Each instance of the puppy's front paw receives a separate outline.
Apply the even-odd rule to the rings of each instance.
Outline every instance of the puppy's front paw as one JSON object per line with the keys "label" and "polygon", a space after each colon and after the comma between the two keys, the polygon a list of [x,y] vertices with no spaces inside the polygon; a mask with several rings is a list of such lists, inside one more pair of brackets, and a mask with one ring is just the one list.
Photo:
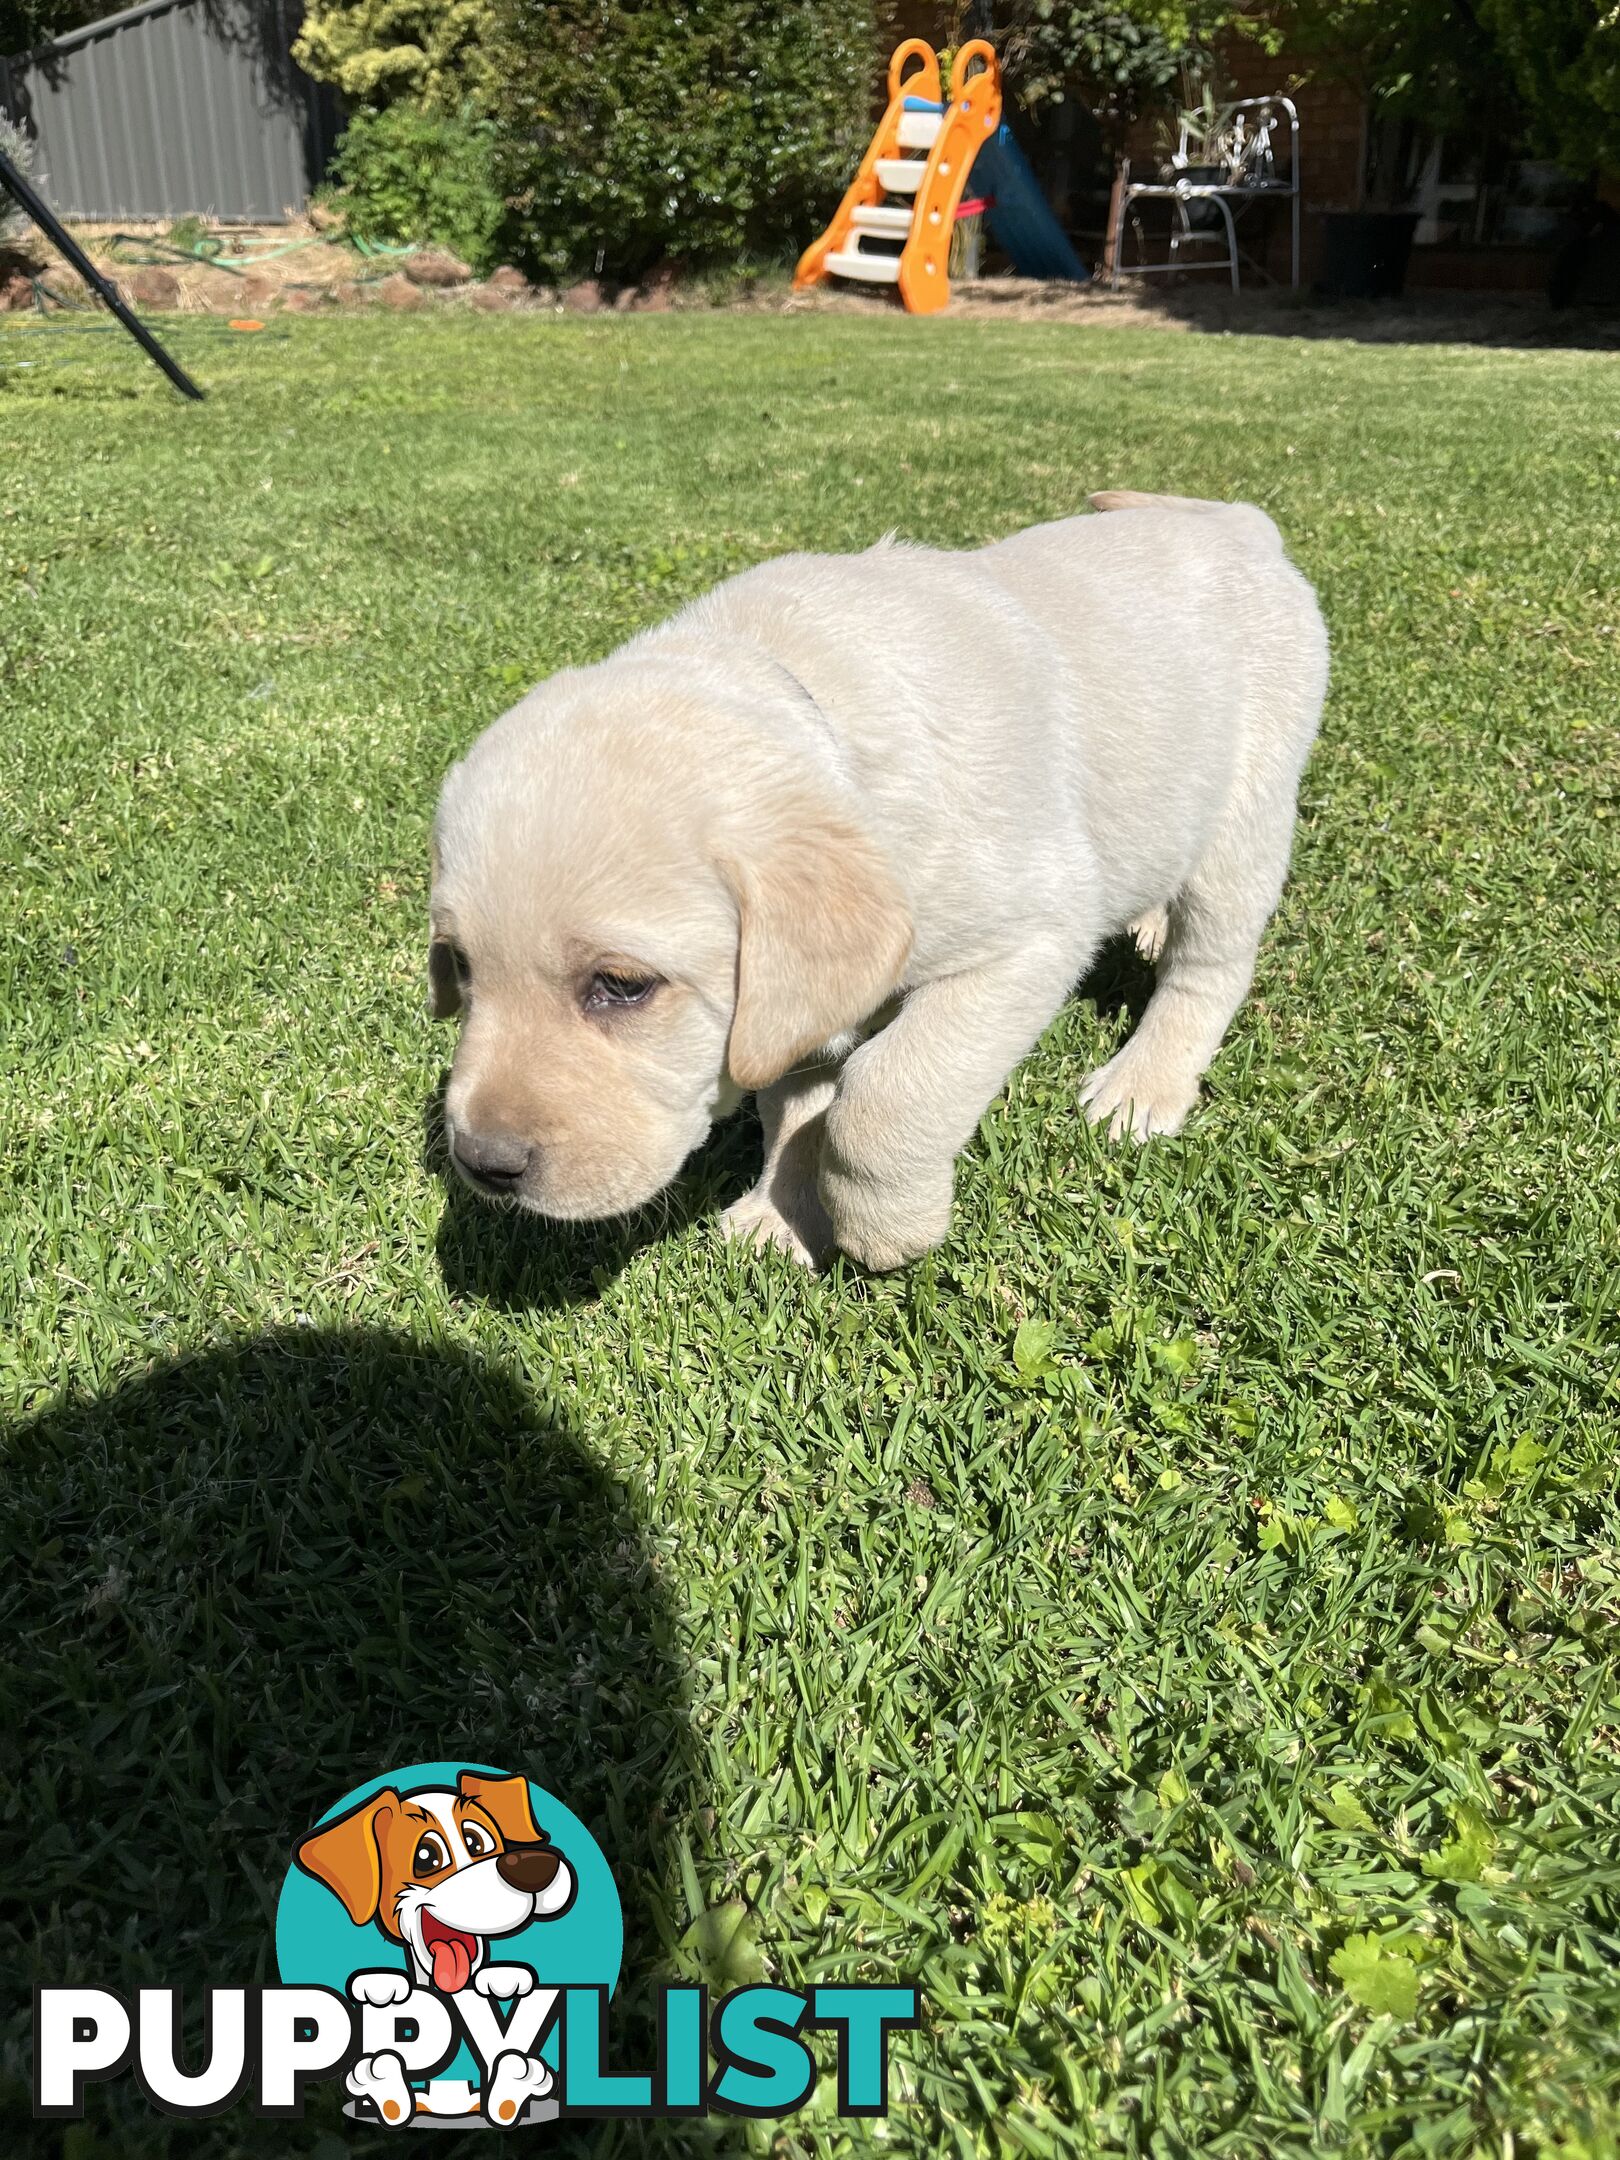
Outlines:
{"label": "puppy's front paw", "polygon": [[492,1964],[481,1968],[473,1977],[472,1984],[474,1991],[487,1998],[509,2000],[529,1994],[537,1984],[535,1975],[529,1967],[509,1964]]}
{"label": "puppy's front paw", "polygon": [[1189,1079],[1184,1070],[1157,1066],[1150,1056],[1138,1053],[1134,1039],[1106,1064],[1092,1073],[1081,1088],[1080,1101],[1091,1124],[1106,1124],[1110,1141],[1129,1137],[1139,1141],[1177,1132],[1199,1099],[1198,1076]]}
{"label": "puppy's front paw", "polygon": [[357,2100],[368,2101],[375,2107],[379,2119],[389,2128],[402,2128],[415,2117],[414,2097],[406,2081],[402,2057],[390,2051],[385,2051],[375,2056],[358,2058],[346,2076],[346,2088]]}
{"label": "puppy's front paw", "polygon": [[948,1164],[942,1174],[905,1181],[875,1179],[844,1161],[835,1148],[828,1147],[824,1152],[819,1185],[837,1247],[861,1266],[877,1273],[899,1268],[940,1244],[949,1232],[952,1200],[952,1169]]}
{"label": "puppy's front paw", "polygon": [[763,1186],[758,1186],[725,1210],[719,1219],[722,1233],[728,1241],[740,1240],[764,1247],[775,1247],[806,1268],[815,1268],[827,1257],[832,1241],[832,1231],[819,1196],[814,1190],[797,1190],[784,1213]]}
{"label": "puppy's front paw", "polygon": [[548,2066],[537,2057],[532,2058],[515,2051],[508,2051],[498,2056],[484,2102],[484,2112],[487,2120],[498,2128],[512,2127],[518,2123],[528,2102],[550,2092],[553,2080]]}
{"label": "puppy's front paw", "polygon": [[395,1969],[355,1973],[348,1983],[348,1992],[354,2000],[368,2006],[385,2007],[404,2002],[412,1991],[412,1979],[404,1972]]}

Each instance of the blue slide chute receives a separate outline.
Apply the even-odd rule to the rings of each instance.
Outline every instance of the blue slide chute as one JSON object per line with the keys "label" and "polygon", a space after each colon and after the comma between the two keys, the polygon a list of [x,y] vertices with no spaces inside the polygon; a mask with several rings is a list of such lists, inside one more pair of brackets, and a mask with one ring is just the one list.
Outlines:
{"label": "blue slide chute", "polygon": [[1021,276],[1089,282],[1090,274],[1056,220],[1034,174],[1006,124],[978,150],[970,180],[972,193],[994,198],[985,214],[991,235]]}

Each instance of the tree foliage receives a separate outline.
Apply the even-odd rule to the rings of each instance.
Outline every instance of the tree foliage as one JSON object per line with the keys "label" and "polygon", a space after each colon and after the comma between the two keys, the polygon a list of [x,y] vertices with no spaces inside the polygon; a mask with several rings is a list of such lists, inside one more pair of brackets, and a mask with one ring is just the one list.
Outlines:
{"label": "tree foliage", "polygon": [[1008,86],[1030,112],[1072,99],[1086,105],[1116,140],[1142,112],[1169,102],[1193,51],[1192,25],[1164,19],[1162,11],[1096,4],[1096,0],[1021,0],[1003,13],[1007,26],[1000,44]]}
{"label": "tree foliage", "polygon": [[1107,0],[1002,0],[995,10],[996,33],[1010,90],[1026,110],[1074,99],[1094,114],[1117,147],[1131,123],[1143,114],[1171,107],[1190,79],[1212,74],[1217,40],[1242,38],[1274,49],[1276,42],[1268,11],[1257,13],[1252,0]]}
{"label": "tree foliage", "polygon": [[1480,20],[1493,39],[1526,114],[1533,140],[1579,178],[1598,168],[1620,174],[1620,7],[1597,0],[1475,0]]}
{"label": "tree foliage", "polygon": [[490,0],[311,0],[292,51],[297,62],[314,78],[333,83],[350,102],[373,108],[406,102],[429,112],[455,112],[469,102],[480,103],[487,86],[487,58],[491,13]]}
{"label": "tree foliage", "polygon": [[114,0],[0,0],[0,56],[14,57],[114,10]]}
{"label": "tree foliage", "polygon": [[[0,111],[0,151],[27,177],[32,177],[34,169],[34,146],[30,137]],[[0,249],[15,246],[24,240],[31,232],[31,221],[4,190],[0,188]]]}
{"label": "tree foliage", "polygon": [[634,0],[494,0],[491,110],[500,131],[502,185],[514,212],[521,255],[555,275],[599,268],[612,275],[634,275],[664,253],[693,260],[802,246],[836,201],[867,141],[881,58],[870,0],[803,0],[787,9],[759,0],[687,0],[687,4],[634,4]]}
{"label": "tree foliage", "polygon": [[1478,114],[1483,106],[1503,103],[1506,85],[1500,62],[1469,0],[1284,0],[1275,17],[1287,52],[1353,83],[1374,105],[1390,115],[1410,115],[1437,129]]}

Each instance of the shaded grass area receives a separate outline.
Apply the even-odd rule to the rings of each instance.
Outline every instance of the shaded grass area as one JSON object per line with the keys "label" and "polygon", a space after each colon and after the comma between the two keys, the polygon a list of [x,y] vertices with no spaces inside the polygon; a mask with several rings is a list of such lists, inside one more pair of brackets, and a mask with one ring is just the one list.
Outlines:
{"label": "shaded grass area", "polygon": [[[4,1484],[5,1820],[20,1867],[3,1886],[7,2000],[32,1980],[235,1981],[267,1972],[272,1901],[293,1840],[342,1788],[394,1762],[456,1752],[530,1770],[592,1819],[620,1873],[633,1942],[627,2005],[661,1973],[756,1965],[787,1980],[918,1978],[929,2017],[894,2046],[898,2103],[887,2125],[836,2124],[829,2089],[792,2125],[589,2126],[579,2149],[1057,2154],[1607,2154],[1620,2134],[1615,1298],[1620,1259],[1615,945],[1620,392],[1603,357],[1404,350],[968,323],[665,318],[625,322],[312,322],[279,344],[207,347],[212,402],[186,411],[111,345],[69,368],[0,379],[0,776],[13,897],[0,927]],[[529,680],[608,647],[724,574],[786,547],[856,548],[888,529],[955,545],[1073,510],[1100,484],[1251,497],[1273,511],[1324,597],[1338,660],[1288,894],[1201,1111],[1180,1140],[1116,1154],[1075,1118],[1080,1078],[1122,1038],[1141,987],[1112,955],[982,1121],[949,1245],[899,1279],[822,1278],[721,1247],[710,1218],[758,1159],[746,1124],[720,1135],[656,1220],[591,1230],[515,1225],[445,1190],[433,1132],[447,1038],[421,1018],[427,816],[444,765]],[[70,2153],[342,2151],[330,2121],[171,2129],[102,2093]],[[25,2105],[26,2013],[9,2028],[7,2106]],[[1143,592],[1144,641],[1177,600]]]}

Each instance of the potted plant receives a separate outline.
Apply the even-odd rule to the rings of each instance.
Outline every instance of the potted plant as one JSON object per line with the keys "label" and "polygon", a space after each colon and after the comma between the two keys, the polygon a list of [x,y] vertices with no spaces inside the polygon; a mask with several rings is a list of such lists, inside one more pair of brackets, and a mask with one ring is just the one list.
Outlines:
{"label": "potted plant", "polygon": [[1182,75],[1182,104],[1172,121],[1161,123],[1158,133],[1167,171],[1196,185],[1218,185],[1229,177],[1233,159],[1230,107],[1218,94],[1214,79],[1208,74],[1199,76],[1185,66]]}
{"label": "potted plant", "polygon": [[[1196,187],[1217,187],[1230,180],[1237,160],[1230,102],[1219,95],[1212,75],[1185,64],[1182,70],[1182,103],[1172,122],[1161,123],[1159,135],[1166,177]],[[1196,230],[1218,230],[1221,224],[1220,208],[1210,200],[1195,200],[1184,206],[1189,226]]]}

